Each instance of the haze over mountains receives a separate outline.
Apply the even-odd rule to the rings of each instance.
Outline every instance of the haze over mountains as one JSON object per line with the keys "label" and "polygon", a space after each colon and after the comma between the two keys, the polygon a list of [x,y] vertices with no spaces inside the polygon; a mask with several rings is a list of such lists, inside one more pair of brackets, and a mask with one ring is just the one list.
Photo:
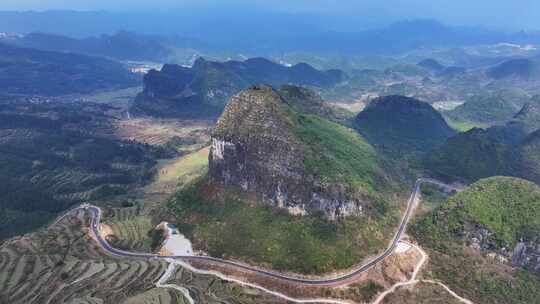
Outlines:
{"label": "haze over mountains", "polygon": [[[42,12],[0,12],[0,27],[6,32],[25,34],[36,33],[52,33],[82,38],[89,41],[103,34],[112,34],[124,30],[160,36],[164,41],[166,37],[175,37],[177,45],[204,47],[213,51],[222,50],[255,53],[259,55],[292,51],[336,53],[355,55],[362,54],[378,55],[391,54],[426,47],[453,47],[475,44],[493,44],[502,42],[519,44],[540,42],[540,33],[533,31],[513,31],[489,30],[479,27],[467,27],[449,26],[430,19],[382,22],[366,29],[366,25],[342,27],[335,29],[321,27],[320,16],[307,15],[302,19],[302,15],[270,13],[255,11],[249,13],[239,10],[236,16],[218,17],[213,21],[210,14],[202,20],[195,19],[186,13],[179,16],[163,14],[126,14],[102,12],[48,11]],[[28,44],[36,44],[32,40],[41,38],[33,36],[26,39]],[[160,52],[155,52],[151,56],[158,56]],[[144,27],[139,21],[144,19]],[[207,24],[201,29],[200,24]],[[266,20],[263,24],[259,20]]]}
{"label": "haze over mountains", "polygon": [[4,94],[16,94],[31,95],[54,96],[75,93],[89,93],[99,89],[124,88],[137,85],[139,77],[127,71],[122,64],[103,58],[90,57],[83,55],[44,51],[27,48],[21,48],[0,44],[0,87]]}

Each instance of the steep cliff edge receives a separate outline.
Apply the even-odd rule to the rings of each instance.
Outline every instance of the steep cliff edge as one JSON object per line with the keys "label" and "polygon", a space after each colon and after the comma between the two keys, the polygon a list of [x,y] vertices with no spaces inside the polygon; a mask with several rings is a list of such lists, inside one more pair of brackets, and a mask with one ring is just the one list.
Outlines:
{"label": "steep cliff edge", "polygon": [[322,211],[330,218],[363,214],[369,209],[384,208],[384,199],[377,193],[389,184],[375,151],[362,137],[353,131],[315,115],[303,114],[296,111],[298,100],[286,99],[268,86],[255,86],[232,97],[223,114],[217,123],[212,135],[212,145],[209,161],[209,174],[213,181],[221,184],[240,187],[244,191],[258,194],[263,201],[277,207],[286,208],[291,212],[304,214]]}
{"label": "steep cliff edge", "polygon": [[383,250],[393,235],[400,218],[399,207],[397,195],[391,198],[396,189],[385,175],[384,165],[373,148],[356,132],[312,113],[323,115],[329,113],[313,92],[291,87],[277,91],[267,86],[254,86],[232,97],[213,131],[208,174],[183,188],[170,200],[170,210],[176,217],[178,226],[193,242],[195,249],[204,251],[213,256],[236,259],[278,270],[294,271],[308,274],[329,272],[350,267]]}

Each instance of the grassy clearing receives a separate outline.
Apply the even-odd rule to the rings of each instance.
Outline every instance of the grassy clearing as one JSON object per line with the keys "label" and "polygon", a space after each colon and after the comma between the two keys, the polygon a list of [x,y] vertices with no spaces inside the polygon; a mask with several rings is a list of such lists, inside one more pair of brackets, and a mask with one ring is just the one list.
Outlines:
{"label": "grassy clearing", "polygon": [[205,148],[200,150],[172,162],[162,168],[158,173],[156,181],[158,183],[168,183],[175,182],[186,183],[199,176],[207,170],[208,162],[209,148]]}
{"label": "grassy clearing", "polygon": [[242,202],[230,194],[222,203],[217,203],[202,196],[201,192],[209,191],[204,181],[199,181],[176,195],[170,205],[177,217],[179,229],[195,241],[195,246],[217,257],[236,258],[280,270],[287,270],[305,273],[322,273],[347,268],[359,262],[367,256],[376,253],[385,247],[395,224],[395,218],[389,216],[376,218],[368,217],[346,219],[336,223],[327,221],[321,216],[313,216],[295,217],[282,210],[278,210],[267,207],[252,205]]}
{"label": "grassy clearing", "polygon": [[163,200],[166,200],[178,189],[189,183],[198,177],[203,176],[208,170],[208,160],[209,148],[205,148],[200,150],[179,158],[169,161],[164,161],[159,165],[155,179],[152,183],[144,188],[144,193],[155,194],[159,194]]}
{"label": "grassy clearing", "polygon": [[455,130],[459,132],[466,132],[474,128],[479,128],[486,129],[490,127],[490,124],[484,123],[459,120],[452,118],[448,117],[444,117],[448,125]]}

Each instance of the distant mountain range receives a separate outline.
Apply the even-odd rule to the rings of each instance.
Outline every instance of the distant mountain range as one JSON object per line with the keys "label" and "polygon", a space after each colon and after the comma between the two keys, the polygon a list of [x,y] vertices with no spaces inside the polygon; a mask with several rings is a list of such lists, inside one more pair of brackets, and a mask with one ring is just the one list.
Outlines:
{"label": "distant mountain range", "polygon": [[540,63],[535,60],[523,58],[521,59],[514,59],[506,61],[492,68],[488,72],[488,76],[489,76],[495,79],[504,79],[512,77],[517,78],[524,80],[536,79],[540,79]]}
{"label": "distant mountain range", "polygon": [[526,103],[514,118],[504,125],[483,129],[475,128],[467,132],[458,134],[434,150],[426,159],[425,166],[435,174],[445,177],[461,179],[469,182],[495,175],[504,175],[525,178],[540,184],[540,137],[538,117],[540,106],[537,96],[530,101]]}
{"label": "distant mountain range", "polygon": [[290,67],[275,63],[263,58],[253,58],[242,62],[238,61],[216,62],[199,58],[192,67],[185,67],[177,65],[165,65],[161,71],[151,70],[144,78],[144,92],[138,96],[133,108],[133,113],[138,113],[161,116],[216,116],[220,114],[229,98],[243,89],[255,84],[264,83],[276,87],[287,84],[292,84],[324,88],[333,86],[347,78],[344,72],[337,70],[320,71],[305,63],[298,64]]}
{"label": "distant mountain range", "polygon": [[140,78],[129,72],[121,63],[101,58],[75,54],[70,54],[25,48],[21,48],[0,44],[0,90],[5,94],[16,94],[33,95],[54,96],[77,93],[89,93],[97,90],[129,87],[138,85]]}
{"label": "distant mountain range", "polygon": [[161,61],[165,60],[171,54],[171,50],[167,48],[159,41],[162,38],[142,35],[124,31],[120,31],[112,35],[103,35],[96,37],[90,37],[82,39],[73,38],[66,36],[36,32],[21,36],[7,37],[0,41],[22,47],[51,51],[69,53],[75,53],[114,58],[120,60]]}
{"label": "distant mountain range", "polygon": [[[320,18],[315,22],[307,20],[299,21],[297,16],[285,15],[265,15],[258,12],[237,12],[235,22],[228,22],[211,17],[212,13],[205,12],[205,18],[196,18],[186,13],[176,16],[166,14],[162,16],[147,14],[119,14],[104,12],[49,11],[45,12],[0,12],[0,30],[7,32],[15,32],[25,34],[36,32],[44,32],[79,37],[98,36],[124,30],[168,36],[180,34],[207,43],[206,47],[214,51],[248,52],[266,55],[273,53],[295,51],[326,52],[352,54],[389,54],[425,48],[504,43],[540,43],[540,32],[518,32],[510,33],[471,27],[457,27],[447,26],[433,20],[411,20],[394,23],[386,27],[379,25],[377,29],[359,30],[354,27],[332,31],[321,26]],[[273,21],[261,25],[260,18]],[[207,24],[201,31],[201,24]],[[145,18],[144,22],[140,22],[139,18]]]}

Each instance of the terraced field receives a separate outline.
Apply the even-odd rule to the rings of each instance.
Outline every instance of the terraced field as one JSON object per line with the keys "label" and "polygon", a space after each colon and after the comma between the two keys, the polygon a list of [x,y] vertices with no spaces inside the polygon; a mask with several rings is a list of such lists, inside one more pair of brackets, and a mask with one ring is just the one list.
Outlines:
{"label": "terraced field", "polygon": [[139,295],[130,298],[125,301],[124,304],[139,304],[143,303],[148,304],[189,304],[189,302],[181,295],[173,289],[160,289],[156,288],[147,291]]}
{"label": "terraced field", "polygon": [[155,283],[164,272],[167,266],[165,262],[154,260],[120,260],[104,255],[96,244],[85,233],[86,228],[89,224],[89,220],[82,211],[75,216],[67,218],[49,229],[7,241],[0,248],[0,303],[26,304],[35,303],[120,303],[130,297],[153,288]]}
{"label": "terraced field", "polygon": [[131,118],[117,121],[115,127],[116,129],[115,134],[118,138],[126,140],[131,140],[156,146],[169,146],[183,152],[190,152],[198,150],[207,145],[210,139],[209,134],[209,130],[213,123],[212,121],[202,120],[173,120],[149,118]]}
{"label": "terraced field", "polygon": [[152,241],[149,233],[155,226],[152,222],[151,217],[143,211],[143,206],[139,204],[128,208],[112,208],[105,223],[110,229],[111,235],[107,238],[115,247],[130,250],[147,252],[151,251],[151,247]]}
{"label": "terraced field", "polygon": [[[115,258],[104,254],[91,237],[87,233],[90,221],[84,210],[67,217],[45,230],[6,241],[0,247],[0,303],[21,304],[54,304],[58,303],[79,304],[182,304],[190,302],[178,290],[166,288],[157,288],[155,285],[165,272],[168,266],[166,262],[157,260]],[[190,295],[198,303],[275,303],[273,299],[222,281],[211,276],[196,275],[180,268],[171,279],[178,285],[189,289]],[[140,216],[137,207],[112,210],[112,217],[128,222]]]}

